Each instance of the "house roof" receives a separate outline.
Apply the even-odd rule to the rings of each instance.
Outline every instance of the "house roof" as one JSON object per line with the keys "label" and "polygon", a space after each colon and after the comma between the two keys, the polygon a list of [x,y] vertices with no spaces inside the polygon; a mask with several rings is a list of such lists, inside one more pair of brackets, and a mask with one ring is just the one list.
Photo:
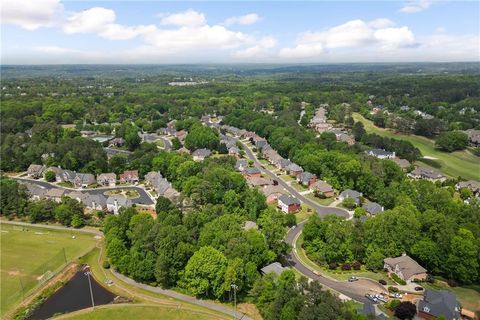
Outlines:
{"label": "house roof", "polygon": [[44,196],[47,191],[47,190],[35,184],[29,183],[25,183],[26,187],[31,196]]}
{"label": "house roof", "polygon": [[79,191],[74,191],[67,194],[65,195],[68,197],[78,201],[81,201],[88,196],[84,193]]}
{"label": "house roof", "polygon": [[378,149],[372,149],[368,152],[376,156],[389,156],[393,155],[393,152],[387,151],[383,149]]}
{"label": "house roof", "polygon": [[414,176],[419,176],[431,179],[439,179],[445,176],[442,175],[442,174],[435,170],[424,167],[418,167],[414,169],[410,174]]}
{"label": "house roof", "polygon": [[198,149],[193,152],[192,155],[198,157],[207,157],[211,155],[211,151],[207,149],[203,148],[202,149]]}
{"label": "house roof", "polygon": [[298,165],[294,163],[292,163],[286,167],[290,171],[298,172],[299,171],[303,171],[303,168]]}
{"label": "house roof", "polygon": [[32,164],[27,168],[28,172],[40,172],[44,170],[45,168],[46,167],[42,165]]}
{"label": "house roof", "polygon": [[363,205],[363,207],[367,213],[374,215],[377,213],[381,212],[383,211],[383,207],[379,204],[375,202],[370,202],[368,203]]}
{"label": "house roof", "polygon": [[92,184],[96,182],[94,175],[89,173],[78,173],[75,178],[76,180],[81,182],[83,184]]}
{"label": "house roof", "polygon": [[467,181],[463,181],[459,182],[456,186],[458,189],[467,188],[468,188],[474,192],[476,192],[480,191],[480,182],[478,181],[473,180],[469,180]]}
{"label": "house roof", "polygon": [[86,197],[81,200],[83,204],[87,207],[91,208],[93,201],[97,207],[98,206],[105,207],[107,203],[107,198],[104,196],[100,194],[88,194]]}
{"label": "house roof", "polygon": [[63,196],[66,192],[66,190],[65,189],[55,188],[51,188],[53,189],[49,189],[45,194],[45,196],[55,198],[59,198]]}
{"label": "house roof", "polygon": [[150,171],[152,172],[148,172],[145,176],[145,180],[150,182],[152,183],[158,179],[162,178],[162,176],[160,172],[154,171]]}
{"label": "house roof", "polygon": [[107,204],[114,205],[116,200],[118,204],[118,206],[128,207],[132,205],[132,201],[124,196],[122,195],[111,195],[113,196],[109,196],[106,201]]}
{"label": "house roof", "polygon": [[263,186],[272,184],[272,181],[269,179],[261,177],[249,177],[251,178],[247,178],[247,183],[253,186]]}
{"label": "house roof", "polygon": [[319,180],[312,186],[316,189],[321,192],[330,192],[334,191],[333,187],[326,182],[321,180]]}
{"label": "house roof", "polygon": [[248,167],[245,169],[245,173],[250,175],[253,174],[258,174],[262,172],[256,167]]}
{"label": "house roof", "polygon": [[236,162],[235,167],[237,170],[241,167],[245,167],[249,164],[248,163],[246,159],[238,159]]}
{"label": "house roof", "polygon": [[399,165],[402,169],[407,168],[410,166],[410,162],[408,160],[396,157],[392,159],[390,159]]}
{"label": "house roof", "polygon": [[51,171],[55,173],[56,175],[61,174],[64,170],[62,168],[53,166],[48,168],[47,167],[46,172]]}
{"label": "house roof", "polygon": [[102,173],[97,176],[97,180],[116,180],[116,174],[114,173]]}
{"label": "house roof", "polygon": [[460,305],[456,298],[455,294],[449,291],[444,290],[440,291],[426,289],[424,296],[424,299],[419,301],[418,307],[419,311],[425,312],[436,317],[443,316],[450,320],[453,319],[459,319],[460,313]]}
{"label": "house roof", "polygon": [[279,276],[285,269],[279,262],[274,262],[270,264],[260,269],[263,274],[267,274],[271,272],[272,272]]}
{"label": "house roof", "polygon": [[267,197],[273,194],[284,194],[286,193],[282,187],[278,185],[268,185],[259,190]]}
{"label": "house roof", "polygon": [[351,198],[356,199],[362,196],[362,194],[355,190],[347,189],[342,192],[341,192],[340,196],[344,198],[348,198],[347,197]]}
{"label": "house roof", "polygon": [[283,195],[279,197],[279,201],[280,201],[286,205],[300,205],[300,201],[297,198],[286,195]]}
{"label": "house roof", "polygon": [[309,172],[302,172],[300,176],[300,180],[302,183],[307,182],[309,182],[311,178],[312,179],[316,177],[317,176]]}
{"label": "house roof", "polygon": [[384,263],[385,263],[393,267],[397,264],[405,279],[410,279],[413,275],[418,274],[425,273],[427,270],[421,266],[414,260],[406,254],[401,256],[393,258],[388,258],[384,259]]}

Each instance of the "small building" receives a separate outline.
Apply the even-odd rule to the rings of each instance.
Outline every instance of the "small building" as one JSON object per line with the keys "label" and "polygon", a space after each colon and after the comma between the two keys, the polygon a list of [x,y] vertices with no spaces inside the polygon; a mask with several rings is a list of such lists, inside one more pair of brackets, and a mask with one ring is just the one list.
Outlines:
{"label": "small building", "polygon": [[55,188],[51,188],[53,189],[48,189],[44,196],[47,199],[49,199],[59,203],[60,202],[61,202],[63,196],[65,195],[66,191],[65,189]]}
{"label": "small building", "polygon": [[273,183],[271,179],[269,179],[261,177],[253,176],[255,177],[247,177],[247,184],[253,187],[261,187],[269,185],[272,185]]}
{"label": "small building", "polygon": [[163,178],[160,172],[151,171],[146,174],[144,179],[145,183],[145,185],[150,186],[154,186],[159,180]]}
{"label": "small building", "polygon": [[84,204],[87,209],[94,210],[102,211],[107,209],[107,198],[104,196],[100,194],[89,194],[80,201]]}
{"label": "small building", "polygon": [[457,300],[455,294],[449,291],[444,290],[438,291],[430,289],[426,289],[424,295],[423,299],[418,302],[418,306],[417,311],[418,317],[426,319],[437,319],[443,316],[446,320],[457,320],[462,319],[461,314],[462,309],[460,304]]}
{"label": "small building", "polygon": [[192,154],[194,162],[195,161],[202,161],[204,160],[211,155],[211,151],[207,149],[203,148],[201,149],[199,149],[195,150]]}
{"label": "small building", "polygon": [[470,180],[466,181],[462,181],[456,184],[455,187],[456,191],[466,188],[472,191],[473,194],[477,196],[480,196],[480,182],[478,181],[473,180]]}
{"label": "small building", "polygon": [[89,173],[77,173],[73,181],[74,186],[77,188],[85,188],[96,183],[96,180],[94,175]]}
{"label": "small building", "polygon": [[235,168],[236,170],[242,172],[248,167],[248,161],[245,159],[239,159],[236,161]]}
{"label": "small building", "polygon": [[294,163],[291,163],[290,165],[286,167],[286,171],[287,171],[289,175],[296,177],[298,176],[304,171],[303,168],[298,165]]}
{"label": "small building", "polygon": [[107,209],[109,212],[113,212],[114,214],[118,214],[120,208],[125,207],[123,208],[127,208],[132,205],[132,201],[124,196],[122,195],[112,195],[107,198],[106,203]]}
{"label": "small building", "polygon": [[26,183],[25,185],[27,189],[27,191],[31,199],[35,200],[39,200],[44,199],[47,189],[41,187],[35,184],[30,183]]}
{"label": "small building", "polygon": [[300,201],[296,198],[291,196],[283,195],[278,198],[278,206],[281,210],[282,212],[286,213],[290,213],[299,211],[301,209],[301,205]]}
{"label": "small building", "polygon": [[313,184],[312,187],[313,190],[320,195],[321,195],[326,198],[334,197],[335,196],[335,192],[332,186],[326,182],[321,180]]}
{"label": "small building", "polygon": [[114,173],[103,173],[97,176],[97,183],[102,186],[107,186],[114,187],[116,184],[116,174]]}
{"label": "small building", "polygon": [[122,174],[120,174],[120,183],[126,183],[135,184],[139,182],[139,177],[138,170],[127,170]]}
{"label": "small building", "polygon": [[301,174],[297,176],[297,181],[300,185],[301,184],[306,187],[310,188],[316,183],[317,179],[316,175],[309,172],[302,172]]}
{"label": "small building", "polygon": [[31,164],[28,168],[27,171],[27,175],[32,178],[37,179],[42,177],[44,172],[46,168],[44,165]]}
{"label": "small building", "polygon": [[265,195],[267,204],[273,203],[278,200],[279,197],[286,194],[286,193],[282,187],[278,185],[267,185],[260,189],[261,192]]}
{"label": "small building", "polygon": [[56,181],[59,182],[68,182],[73,183],[76,176],[77,175],[75,171],[69,170],[61,170],[63,171],[57,174],[56,175]]}
{"label": "small building", "polygon": [[256,167],[248,167],[243,171],[245,176],[248,178],[259,177],[257,178],[261,177],[261,171]]}
{"label": "small building", "polygon": [[378,214],[376,213],[382,212],[384,211],[384,207],[379,204],[375,202],[370,202],[366,204],[365,204],[362,206],[368,214],[373,215]]}
{"label": "small building", "polygon": [[355,190],[347,189],[340,193],[339,198],[340,201],[344,201],[345,199],[350,198],[354,200],[357,206],[360,205],[361,201],[362,193],[359,192]]}
{"label": "small building", "polygon": [[240,151],[238,147],[234,146],[232,147],[230,147],[228,151],[228,154],[232,156],[239,157],[240,155]]}
{"label": "small building", "polygon": [[395,157],[395,152],[386,151],[386,150],[376,148],[378,149],[372,149],[366,153],[369,155],[375,157],[379,159],[394,159]]}
{"label": "small building", "polygon": [[446,180],[446,177],[437,171],[435,170],[424,167],[419,166],[409,173],[408,172],[407,176],[414,179],[422,179],[434,182],[438,181],[443,182]]}
{"label": "small building", "polygon": [[124,139],[120,137],[121,138],[115,138],[111,140],[110,139],[109,146],[112,147],[121,147],[125,144],[125,140]]}
{"label": "small building", "polygon": [[475,147],[479,147],[480,145],[480,130],[474,129],[467,129],[469,130],[465,130],[464,133],[467,134],[469,141],[470,145],[474,146]]}
{"label": "small building", "polygon": [[408,169],[411,165],[409,161],[408,160],[396,157],[395,157],[390,160],[394,161],[399,167],[404,170]]}
{"label": "small building", "polygon": [[274,262],[270,264],[262,268],[261,267],[261,272],[264,276],[265,275],[269,273],[273,273],[277,275],[278,276],[280,276],[282,272],[286,270],[279,262]]}
{"label": "small building", "polygon": [[384,259],[384,268],[388,270],[388,272],[396,274],[400,278],[406,281],[411,281],[415,279],[424,280],[427,278],[427,270],[421,266],[414,260],[410,257],[404,253],[401,256],[393,258],[388,258]]}

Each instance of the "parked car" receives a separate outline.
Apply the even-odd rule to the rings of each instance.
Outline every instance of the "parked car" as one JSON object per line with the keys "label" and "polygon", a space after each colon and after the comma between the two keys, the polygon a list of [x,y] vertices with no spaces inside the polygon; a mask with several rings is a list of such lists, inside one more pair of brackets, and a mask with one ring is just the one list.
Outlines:
{"label": "parked car", "polygon": [[319,272],[315,270],[313,270],[313,273],[318,276],[321,276],[320,272]]}
{"label": "parked car", "polygon": [[374,295],[370,294],[365,294],[365,297],[375,303],[378,303],[378,300]]}
{"label": "parked car", "polygon": [[380,294],[376,294],[374,297],[380,301],[385,303],[386,302],[388,301],[388,298]]}
{"label": "parked car", "polygon": [[416,291],[422,291],[425,289],[422,287],[418,287],[420,286],[416,287],[413,289]]}
{"label": "parked car", "polygon": [[383,285],[387,285],[387,282],[385,280],[381,279],[380,278],[379,283]]}
{"label": "parked car", "polygon": [[351,282],[358,281],[359,280],[358,277],[354,276],[350,276],[352,277],[349,277],[348,281]]}
{"label": "parked car", "polygon": [[402,298],[402,294],[400,293],[395,293],[392,295],[394,298],[401,299]]}

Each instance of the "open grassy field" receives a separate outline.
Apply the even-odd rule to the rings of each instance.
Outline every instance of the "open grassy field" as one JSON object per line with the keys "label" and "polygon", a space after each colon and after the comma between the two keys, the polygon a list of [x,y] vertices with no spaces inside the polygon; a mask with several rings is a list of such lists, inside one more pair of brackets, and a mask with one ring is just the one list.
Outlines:
{"label": "open grassy field", "polygon": [[21,226],[9,225],[2,222],[0,235],[1,249],[1,275],[0,294],[1,302],[0,311],[1,315],[10,310],[23,299],[23,295],[28,296],[46,276],[41,277],[49,272],[56,272],[65,265],[65,261],[69,262],[91,250],[95,245],[96,240],[92,234],[74,232],[75,239],[72,238],[72,232],[31,227],[25,227],[23,232]]}
{"label": "open grassy field", "polygon": [[367,132],[371,133],[375,133],[382,136],[409,141],[420,150],[423,156],[427,156],[438,159],[437,161],[441,166],[440,170],[447,175],[455,178],[460,176],[466,179],[471,179],[480,180],[480,158],[472,154],[468,151],[457,151],[452,153],[448,153],[437,150],[434,147],[434,141],[424,137],[413,135],[407,135],[394,132],[390,130],[376,127],[373,122],[365,118],[358,113],[354,113],[353,117],[355,121],[362,121]]}
{"label": "open grassy field", "polygon": [[180,310],[175,307],[168,306],[148,305],[133,305],[109,305],[99,307],[95,310],[88,309],[69,314],[55,319],[84,320],[107,320],[116,319],[116,320],[143,319],[181,320],[194,319],[202,320],[213,319],[226,319],[214,315],[197,311],[184,310]]}

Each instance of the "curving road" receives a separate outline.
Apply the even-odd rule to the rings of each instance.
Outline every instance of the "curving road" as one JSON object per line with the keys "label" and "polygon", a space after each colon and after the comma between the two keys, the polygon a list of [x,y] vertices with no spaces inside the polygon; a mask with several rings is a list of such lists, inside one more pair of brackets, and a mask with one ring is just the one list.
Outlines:
{"label": "curving road", "polygon": [[80,192],[94,195],[97,194],[103,194],[108,191],[112,190],[121,189],[131,189],[137,191],[139,195],[139,197],[131,199],[132,203],[136,204],[147,205],[153,205],[154,202],[144,189],[140,187],[136,186],[119,186],[113,187],[89,188],[79,189],[73,188],[69,188],[57,185],[44,181],[29,178],[11,177],[16,180],[28,182],[39,186],[45,189],[49,189],[56,188]]}
{"label": "curving road", "polygon": [[[291,245],[292,249],[290,253],[285,257],[289,265],[294,268],[307,277],[317,281],[323,285],[357,301],[364,303],[368,300],[365,296],[366,293],[378,292],[377,293],[385,292],[385,288],[380,284],[373,280],[360,278],[358,281],[353,282],[343,281],[339,281],[319,275],[303,264],[298,258],[296,254],[296,248],[295,243],[302,231],[304,226],[307,221],[305,221],[290,229],[284,239],[285,242]],[[345,210],[340,208],[323,206],[305,197],[292,187],[269,170],[264,167],[258,160],[251,149],[240,140],[235,138],[243,147],[249,159],[253,161],[255,166],[263,173],[275,180],[288,191],[298,199],[303,202],[314,208],[321,217],[330,214],[334,214],[341,217],[348,218],[350,214]]]}

